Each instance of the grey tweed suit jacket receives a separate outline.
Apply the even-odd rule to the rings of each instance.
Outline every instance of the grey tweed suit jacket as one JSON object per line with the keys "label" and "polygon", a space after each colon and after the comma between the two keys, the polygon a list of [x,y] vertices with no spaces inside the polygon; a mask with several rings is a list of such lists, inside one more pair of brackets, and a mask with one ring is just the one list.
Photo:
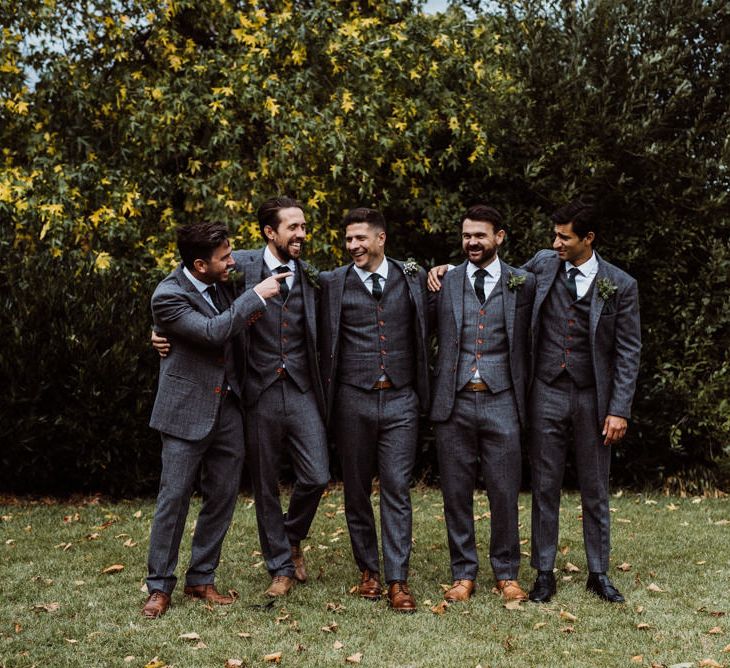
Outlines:
{"label": "grey tweed suit jacket", "polygon": [[[231,340],[238,335],[266,308],[257,294],[249,290],[232,300],[228,309],[218,315],[184,274],[181,264],[155,288],[151,301],[155,329],[167,336],[172,344],[170,353],[160,361],[160,373],[157,392],[149,427],[178,438],[194,441],[203,439],[210,433],[214,425],[223,393],[225,370],[224,357],[232,354]],[[223,291],[223,300],[230,300],[231,295]],[[234,384],[240,379],[230,379]]]}
{"label": "grey tweed suit jacket", "polygon": [[[457,390],[456,380],[463,320],[463,289],[468,261],[444,275],[442,289],[435,295],[439,350],[434,372],[433,397],[430,419],[436,422],[446,421],[452,413]],[[520,423],[524,427],[526,420],[526,393],[530,371],[529,357],[530,353],[529,339],[531,308],[535,293],[536,278],[524,270],[513,268],[500,259],[501,271],[501,283],[506,327],[509,349],[510,371]],[[509,290],[508,284],[512,275],[525,277],[524,284]]]}
{"label": "grey tweed suit jacket", "polygon": [[[303,260],[294,260],[297,266],[296,280],[301,281],[305,315],[305,335],[310,378],[320,412],[323,417],[325,413],[325,398],[321,378],[319,373],[317,349],[317,313],[319,298],[319,289],[311,285],[306,275],[310,265]],[[234,251],[232,255],[236,263],[236,270],[242,274],[242,282],[237,285],[237,289],[248,289],[259,283],[264,275],[268,274],[268,269],[264,261],[264,248],[256,250],[244,250]],[[244,365],[255,363],[256,350],[251,350],[246,339],[245,346]],[[255,392],[256,396],[250,397],[253,402],[259,395]]]}
{"label": "grey tweed suit jacket", "polygon": [[[328,272],[323,272],[319,275],[323,290],[320,314],[320,363],[322,378],[324,382],[328,422],[330,421],[335,394],[337,390],[336,378],[338,369],[339,335],[343,296],[347,274],[353,265],[352,263]],[[416,274],[405,273],[403,261],[386,258],[391,262],[405,275],[409,298],[414,307],[414,317],[416,372],[416,390],[422,412],[428,410],[430,393],[428,359],[429,314],[428,293],[426,286],[426,273],[421,267]]]}
{"label": "grey tweed suit jacket", "polygon": [[[607,262],[596,253],[598,268],[591,302],[589,326],[590,346],[597,398],[598,425],[602,425],[607,415],[629,418],[639,370],[641,339],[638,288],[636,280],[617,267]],[[540,328],[554,325],[541,318],[541,308],[563,264],[556,251],[545,249],[540,251],[522,267],[536,276],[537,288],[532,314],[531,327],[533,346],[533,371],[540,339]],[[608,299],[601,297],[601,284],[616,288]]]}

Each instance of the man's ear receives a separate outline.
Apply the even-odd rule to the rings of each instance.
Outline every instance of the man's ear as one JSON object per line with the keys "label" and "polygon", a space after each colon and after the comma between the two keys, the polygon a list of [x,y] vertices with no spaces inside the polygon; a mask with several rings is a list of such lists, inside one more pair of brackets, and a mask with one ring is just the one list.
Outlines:
{"label": "man's ear", "polygon": [[207,270],[208,264],[205,260],[199,258],[194,260],[193,265],[194,271],[195,271],[201,274],[205,274]]}
{"label": "man's ear", "polygon": [[271,226],[267,225],[264,228],[264,234],[267,239],[273,239],[275,235],[275,231]]}
{"label": "man's ear", "polygon": [[593,231],[589,231],[584,238],[584,241],[586,241],[592,245],[590,246],[592,246],[595,239],[595,234]]}

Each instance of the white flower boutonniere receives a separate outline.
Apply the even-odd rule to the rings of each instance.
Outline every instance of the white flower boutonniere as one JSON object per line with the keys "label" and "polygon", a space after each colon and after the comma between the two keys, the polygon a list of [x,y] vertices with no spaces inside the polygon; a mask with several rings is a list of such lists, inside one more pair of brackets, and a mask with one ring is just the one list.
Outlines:
{"label": "white flower boutonniere", "polygon": [[597,288],[600,296],[604,301],[608,301],[616,292],[618,290],[618,286],[614,284],[607,278],[600,278],[597,282]]}
{"label": "white flower boutonniere", "polygon": [[408,276],[414,276],[418,274],[420,268],[414,257],[408,257],[403,266],[404,273]]}
{"label": "white flower boutonniere", "polygon": [[527,278],[526,274],[517,274],[510,272],[507,284],[508,290],[514,291],[519,290],[524,284]]}

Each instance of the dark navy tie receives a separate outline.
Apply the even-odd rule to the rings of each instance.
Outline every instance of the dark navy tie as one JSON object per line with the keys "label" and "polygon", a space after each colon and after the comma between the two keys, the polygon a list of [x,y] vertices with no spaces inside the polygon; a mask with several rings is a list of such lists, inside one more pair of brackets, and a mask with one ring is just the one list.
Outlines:
{"label": "dark navy tie", "polygon": [[[286,301],[289,293],[289,287],[287,283],[287,279],[280,280],[280,294],[282,301]],[[278,267],[274,271],[275,273],[280,274],[292,271],[288,266],[283,265]]]}
{"label": "dark navy tie", "polygon": [[372,294],[375,299],[379,301],[382,297],[383,291],[382,285],[380,283],[380,276],[376,273],[371,274],[372,286]]}
{"label": "dark navy tie", "polygon": [[479,269],[474,272],[475,279],[474,284],[474,289],[478,300],[480,304],[484,303],[486,298],[485,297],[484,287],[485,283],[485,278],[488,273],[485,269]]}
{"label": "dark navy tie", "polygon": [[573,267],[567,272],[567,276],[566,283],[571,296],[574,302],[578,299],[577,295],[576,276],[581,271],[577,268]]}

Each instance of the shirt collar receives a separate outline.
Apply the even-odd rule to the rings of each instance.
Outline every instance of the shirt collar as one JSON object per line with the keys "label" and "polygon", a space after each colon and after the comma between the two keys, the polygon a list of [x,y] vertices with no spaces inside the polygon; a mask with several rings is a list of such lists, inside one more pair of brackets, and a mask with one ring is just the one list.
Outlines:
{"label": "shirt collar", "polygon": [[360,268],[355,265],[353,267],[357,274],[363,282],[370,278],[371,274],[374,273],[378,274],[383,280],[387,280],[388,274],[388,262],[386,257],[384,257],[380,265],[372,272],[364,270]]}
{"label": "shirt collar", "polygon": [[[496,254],[495,257],[487,266],[483,267],[492,279],[498,279],[501,275],[501,265],[498,257]],[[481,268],[471,262],[468,262],[467,267],[467,275],[471,279],[476,271]]]}
{"label": "shirt collar", "polygon": [[197,278],[189,271],[187,267],[183,266],[183,271],[184,275],[188,278],[193,285],[201,294],[206,291],[210,284],[207,284]]}
{"label": "shirt collar", "polygon": [[294,260],[290,258],[288,262],[283,263],[275,257],[267,245],[264,250],[263,258],[266,265],[272,272],[280,266],[287,266],[291,272],[296,272],[296,264]]}
{"label": "shirt collar", "polygon": [[591,257],[584,263],[577,267],[572,263],[566,260],[564,264],[564,269],[566,273],[572,268],[577,268],[580,274],[586,277],[590,276],[596,272],[598,267],[597,259],[595,253],[592,253]]}

